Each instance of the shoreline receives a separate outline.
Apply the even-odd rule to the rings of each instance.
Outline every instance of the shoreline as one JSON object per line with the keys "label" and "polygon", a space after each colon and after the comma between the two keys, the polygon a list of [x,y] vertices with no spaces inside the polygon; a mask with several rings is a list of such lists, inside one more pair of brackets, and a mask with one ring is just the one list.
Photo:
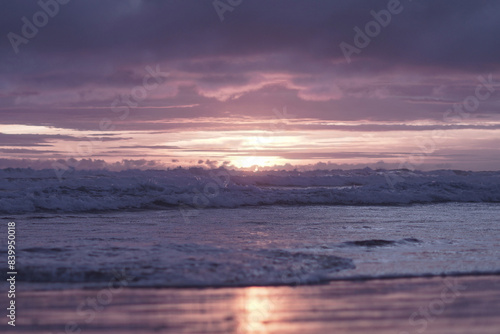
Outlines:
{"label": "shoreline", "polygon": [[[204,286],[196,285],[175,286],[147,285],[141,285],[127,286],[128,289],[159,290],[198,289],[196,290],[213,289],[226,289],[257,288],[290,287],[323,286],[336,282],[365,282],[381,280],[397,280],[441,278],[481,277],[485,277],[498,276],[500,280],[500,271],[493,271],[489,272],[474,272],[435,274],[430,273],[426,274],[391,275],[371,276],[339,277],[317,282],[303,284],[299,283],[295,284],[289,284],[285,283],[281,284],[245,285],[208,285]],[[97,286],[93,287],[87,286],[75,287],[52,289],[36,288],[25,290],[30,292],[53,291],[94,290],[99,290],[103,288],[103,286]],[[20,285],[27,282],[19,281]],[[59,284],[57,283],[42,283],[45,284]]]}

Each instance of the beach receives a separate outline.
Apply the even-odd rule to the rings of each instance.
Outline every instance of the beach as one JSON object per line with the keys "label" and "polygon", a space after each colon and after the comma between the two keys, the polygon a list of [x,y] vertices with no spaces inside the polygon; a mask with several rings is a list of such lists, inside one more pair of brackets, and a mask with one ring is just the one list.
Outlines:
{"label": "beach", "polygon": [[[144,173],[131,171],[129,177],[112,173],[101,176],[86,172],[60,185],[42,172],[36,181],[43,190],[33,197],[32,206],[16,206],[15,196],[4,201],[13,204],[4,214],[4,221],[15,223],[15,299],[15,328],[8,325],[7,310],[0,328],[1,332],[58,334],[65,333],[263,333],[387,333],[402,334],[425,333],[497,333],[500,305],[500,227],[498,223],[500,205],[495,202],[446,202],[431,189],[453,189],[445,196],[475,195],[463,189],[485,185],[482,174],[466,175],[467,187],[456,183],[462,177],[454,172],[440,172],[443,180],[438,186],[430,174],[417,175],[399,197],[383,187],[383,176],[365,170],[333,177],[320,173],[321,182],[329,180],[330,185],[315,185],[318,176],[294,178],[295,187],[280,186],[282,179],[273,179],[274,186],[242,186],[235,184],[211,199],[213,207],[165,206],[167,202],[190,197],[182,189],[190,182],[202,182],[186,171]],[[433,199],[430,203],[374,205],[372,195],[363,200],[371,188],[381,192],[377,199]],[[357,199],[355,204],[324,205],[325,194],[344,199]],[[287,204],[247,205],[259,197],[269,199],[288,198]],[[367,189],[339,184],[345,177],[365,181]],[[154,206],[119,208],[139,198]],[[157,178],[142,185],[140,176],[155,174]],[[482,196],[488,196],[496,183],[486,185]],[[67,196],[67,187],[75,188],[79,195]],[[251,174],[240,178],[249,183],[256,183]],[[6,308],[9,302],[5,292],[0,301]],[[0,248],[7,249],[8,238],[2,238]],[[238,206],[226,207],[229,197]],[[5,187],[11,187],[11,179],[5,179]],[[59,205],[58,212],[50,209],[53,205]],[[13,182],[26,182],[21,179],[12,178]],[[22,171],[7,171],[16,175]],[[304,205],[310,199],[314,204]]]}
{"label": "beach", "polygon": [[[466,276],[458,277],[407,278],[359,281],[336,281],[323,285],[301,286],[216,288],[160,289],[123,288],[113,292],[111,300],[104,298],[106,289],[83,289],[56,291],[20,291],[18,299],[18,317],[15,329],[2,323],[0,327],[1,332],[30,333],[226,333],[344,333],[405,334],[409,333],[470,334],[498,333],[500,322],[500,276]],[[93,300],[98,301],[91,307],[87,302]]]}
{"label": "beach", "polygon": [[0,333],[83,334],[500,334],[500,62],[500,1],[416,1],[408,0],[306,1],[221,0],[199,1],[108,0],[104,1],[37,0],[33,1],[4,1],[0,16],[0,169],[0,316]]}

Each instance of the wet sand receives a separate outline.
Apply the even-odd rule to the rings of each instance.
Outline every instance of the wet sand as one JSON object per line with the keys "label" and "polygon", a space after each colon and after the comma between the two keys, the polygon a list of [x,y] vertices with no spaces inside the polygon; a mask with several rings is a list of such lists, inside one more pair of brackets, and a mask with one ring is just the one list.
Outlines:
{"label": "wet sand", "polygon": [[287,287],[263,287],[200,289],[119,289],[47,291],[30,291],[20,292],[17,297],[17,324],[15,328],[7,326],[5,319],[0,326],[0,332],[31,333],[246,333],[346,333],[397,334],[418,333],[463,334],[500,333],[500,276],[467,276],[467,277],[395,279],[360,281],[335,281],[326,285]]}

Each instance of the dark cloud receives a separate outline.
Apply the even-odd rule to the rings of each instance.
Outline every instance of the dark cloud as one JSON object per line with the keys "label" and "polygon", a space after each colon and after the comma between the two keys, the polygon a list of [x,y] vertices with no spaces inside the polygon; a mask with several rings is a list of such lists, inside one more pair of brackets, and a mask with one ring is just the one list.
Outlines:
{"label": "dark cloud", "polygon": [[44,169],[57,169],[63,167],[67,168],[69,174],[72,167],[82,170],[100,170],[104,169],[116,171],[131,169],[163,169],[167,168],[163,163],[153,160],[139,159],[135,160],[131,159],[125,159],[121,161],[110,163],[100,159],[8,159],[0,158],[0,169],[9,168],[21,168]]}
{"label": "dark cloud", "polygon": [[[0,147],[3,146],[51,146],[51,142],[58,141],[89,141],[89,138],[83,137],[78,137],[66,135],[58,135],[36,134],[10,134],[0,133]],[[92,138],[92,141],[96,142],[107,141],[119,141],[128,138],[118,137],[104,137],[100,138]]]}
{"label": "dark cloud", "polygon": [[[311,59],[329,59],[342,57],[338,44],[342,41],[351,42],[354,36],[353,27],[362,27],[373,18],[369,11],[379,11],[387,8],[388,0],[326,1],[245,1],[231,12],[227,12],[225,21],[221,23],[211,1],[180,0],[168,1],[147,0],[139,1],[110,0],[106,1],[88,0],[84,1],[73,1],[60,7],[59,13],[42,28],[29,44],[23,46],[23,51],[45,55],[64,55],[99,57],[119,56],[114,60],[123,63],[145,59],[152,61],[192,58],[203,56],[239,56],[283,53],[298,54]],[[371,57],[391,63],[395,60],[405,64],[409,63],[445,66],[481,66],[498,65],[500,23],[497,18],[500,10],[500,3],[493,0],[415,1],[401,0],[402,12],[393,16],[390,23],[366,50],[366,57]],[[22,24],[21,18],[25,16],[32,21],[32,16],[41,8],[33,1],[9,1],[2,4],[0,31],[5,35],[9,32],[20,33]],[[0,44],[5,53],[10,49],[9,41],[5,37]]]}
{"label": "dark cloud", "polygon": [[115,147],[113,148],[128,149],[163,149],[173,149],[171,150],[181,149],[181,148],[177,146],[159,145],[152,145],[148,146],[144,145],[136,145],[134,146],[121,146]]}
{"label": "dark cloud", "polygon": [[57,151],[47,150],[42,150],[22,149],[6,149],[0,148],[0,152],[2,153],[17,154],[32,154],[37,155],[45,153],[57,153]]}

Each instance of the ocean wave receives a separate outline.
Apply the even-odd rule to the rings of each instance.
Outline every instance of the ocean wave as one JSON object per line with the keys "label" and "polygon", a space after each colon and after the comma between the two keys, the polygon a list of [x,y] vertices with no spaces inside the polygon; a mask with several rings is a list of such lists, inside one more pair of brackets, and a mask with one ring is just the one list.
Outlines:
{"label": "ocean wave", "polygon": [[206,254],[192,254],[187,258],[183,258],[171,263],[154,266],[150,265],[129,264],[125,267],[121,266],[95,268],[73,266],[69,267],[49,265],[36,265],[20,266],[18,270],[18,280],[27,283],[59,283],[86,284],[97,286],[120,280],[119,276],[125,277],[127,286],[198,287],[217,287],[262,285],[292,285],[321,283],[329,281],[336,272],[355,268],[353,261],[347,258],[324,254],[315,254],[277,249],[276,250],[244,251],[226,251],[222,257],[219,253],[212,257]]}
{"label": "ocean wave", "polygon": [[500,172],[466,172],[446,170],[426,172],[402,170],[387,171],[366,169],[345,171],[337,170],[321,170],[305,172],[285,171],[247,172],[221,169],[209,170],[199,168],[181,169],[169,170],[131,170],[119,172],[101,171],[76,171],[66,172],[61,179],[51,170],[13,169],[0,170],[0,213],[11,214],[46,212],[57,212],[68,213],[123,210],[179,208],[187,212],[207,208],[232,208],[244,206],[275,205],[400,205],[417,203],[466,202],[500,202]]}

